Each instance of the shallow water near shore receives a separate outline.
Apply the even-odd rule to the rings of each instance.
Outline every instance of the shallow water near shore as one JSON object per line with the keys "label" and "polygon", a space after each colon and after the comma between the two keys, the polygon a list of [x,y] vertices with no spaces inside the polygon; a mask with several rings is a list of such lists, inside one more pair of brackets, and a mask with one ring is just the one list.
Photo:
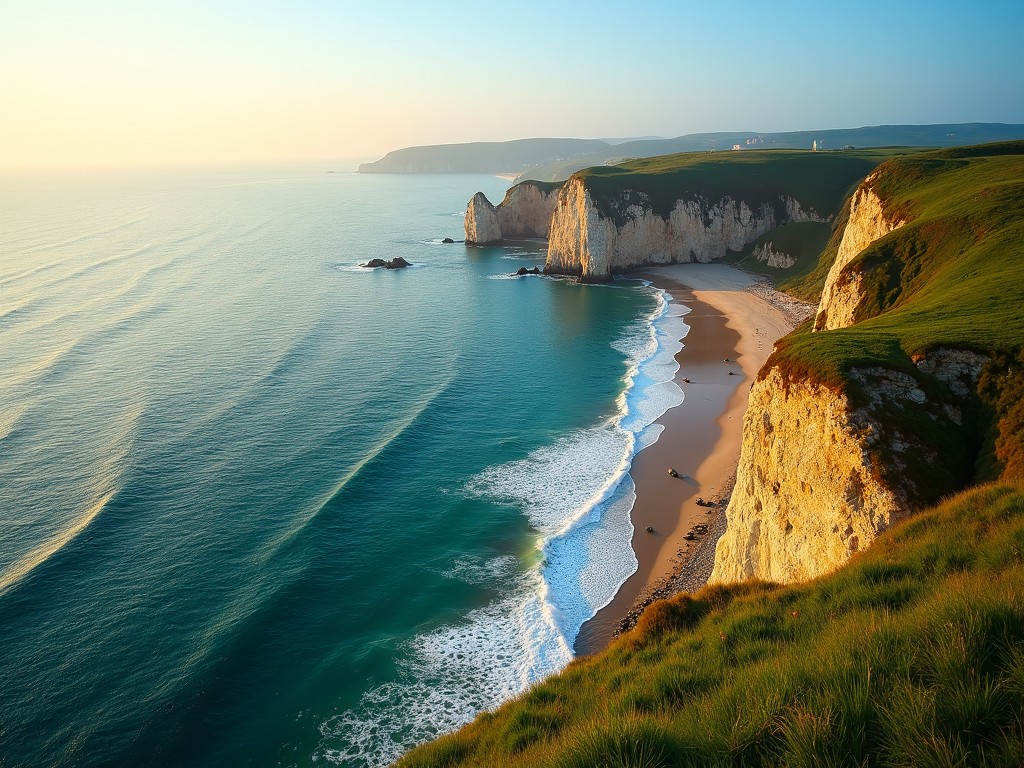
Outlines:
{"label": "shallow water near shore", "polygon": [[[544,260],[535,243],[476,250],[439,241],[461,235],[464,204],[477,189],[499,199],[508,182],[485,176],[365,176],[304,171],[4,178],[0,188],[0,503],[6,524],[0,532],[0,711],[6,713],[0,761],[14,764],[381,765],[439,731],[450,730],[567,663],[576,631],[636,567],[631,552],[629,458],[657,436],[652,420],[682,397],[671,382],[684,311],[638,280],[593,287],[548,278],[494,279]],[[361,270],[361,262],[399,255],[417,265],[402,271]]]}

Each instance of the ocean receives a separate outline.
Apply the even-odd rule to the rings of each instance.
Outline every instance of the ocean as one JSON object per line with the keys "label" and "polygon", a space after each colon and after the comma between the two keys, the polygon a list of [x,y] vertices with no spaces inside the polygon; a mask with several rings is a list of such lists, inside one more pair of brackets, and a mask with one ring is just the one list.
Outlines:
{"label": "ocean", "polygon": [[[637,567],[631,549],[629,461],[661,428],[651,422],[683,398],[673,381],[686,310],[640,280],[586,287],[564,279],[508,276],[520,266],[543,265],[543,245],[527,242],[483,249],[440,240],[461,237],[465,203],[478,189],[499,200],[509,183],[490,176],[393,176],[275,170],[10,176],[0,183],[0,765],[386,765],[415,744],[460,725],[569,663],[577,630]],[[398,271],[362,269],[359,263],[399,255],[415,265]]]}

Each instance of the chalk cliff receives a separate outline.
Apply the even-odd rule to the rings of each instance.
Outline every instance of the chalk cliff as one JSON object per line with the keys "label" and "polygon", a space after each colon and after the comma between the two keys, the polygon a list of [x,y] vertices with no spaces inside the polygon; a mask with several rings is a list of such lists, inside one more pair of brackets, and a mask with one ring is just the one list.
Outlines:
{"label": "chalk cliff", "polygon": [[465,217],[465,237],[468,244],[486,245],[498,243],[502,240],[502,233],[499,219],[496,209],[482,192],[477,192],[469,202]]}
{"label": "chalk cliff", "polygon": [[904,514],[907,502],[898,491],[877,480],[879,469],[866,447],[880,432],[878,424],[866,411],[855,408],[846,394],[809,381],[788,382],[779,370],[772,370],[752,387],[743,428],[743,442],[735,489],[727,511],[728,528],[718,544],[711,582],[727,582],[753,578],[785,583],[807,579],[829,572],[865,546]]}
{"label": "chalk cliff", "polygon": [[584,178],[571,177],[561,189],[551,223],[545,272],[578,275],[586,282],[608,281],[614,273],[642,265],[690,262],[708,262],[723,257],[728,250],[738,251],[759,237],[785,223],[822,220],[816,211],[804,209],[796,199],[781,196],[776,200],[751,203],[730,197],[710,200],[691,193],[676,201],[666,217],[654,210],[651,201],[644,193],[626,189],[598,205]]}
{"label": "chalk cliff", "polygon": [[815,330],[828,330],[852,325],[862,298],[861,290],[863,275],[854,268],[848,268],[858,255],[873,243],[903,225],[904,221],[892,215],[887,215],[884,205],[871,186],[876,174],[872,174],[858,187],[851,200],[848,224],[845,228],[836,259],[827,276],[815,322]]}
{"label": "chalk cliff", "polygon": [[547,238],[557,198],[558,185],[535,182],[524,182],[510,188],[502,202],[497,206],[493,206],[482,192],[477,192],[468,205],[465,220],[466,243],[481,245],[498,243],[504,239],[525,238]]}
{"label": "chalk cliff", "polygon": [[727,582],[751,578],[786,583],[817,577],[840,566],[890,526],[931,500],[933,488],[923,487],[912,466],[923,464],[956,473],[963,458],[946,454],[921,431],[921,423],[964,440],[962,428],[987,356],[964,350],[940,348],[919,357],[914,375],[877,366],[852,369],[844,386],[829,386],[804,376],[793,377],[770,361],[752,388],[743,427],[743,439],[736,486],[726,513],[729,527],[719,542],[711,582]]}

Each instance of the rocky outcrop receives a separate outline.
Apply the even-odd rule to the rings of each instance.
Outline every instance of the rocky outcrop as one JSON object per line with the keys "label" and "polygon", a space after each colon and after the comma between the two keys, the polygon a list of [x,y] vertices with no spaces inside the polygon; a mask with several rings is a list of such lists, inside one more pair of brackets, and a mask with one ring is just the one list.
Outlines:
{"label": "rocky outcrop", "polygon": [[[722,257],[730,250],[737,251],[784,223],[822,220],[815,211],[806,210],[793,198],[781,198],[773,204],[764,202],[754,205],[728,197],[713,201],[697,197],[677,201],[666,217],[658,214],[644,194],[626,190],[614,201],[597,207],[585,180],[574,176],[561,188],[551,225],[545,273],[578,275],[586,282],[606,281],[615,273],[643,265],[688,262],[708,262]],[[600,208],[614,211],[614,215],[605,215]]]}
{"label": "rocky outcrop", "polygon": [[903,225],[903,220],[886,214],[883,204],[871,185],[875,175],[871,174],[860,186],[851,198],[849,219],[844,231],[836,258],[827,276],[814,326],[815,330],[827,330],[852,326],[862,299],[861,288],[863,277],[857,270],[848,268],[852,261],[871,244]]}
{"label": "rocky outcrop", "polygon": [[773,245],[769,240],[756,246],[752,252],[752,255],[757,261],[764,262],[767,266],[778,269],[787,269],[793,266],[796,262],[796,257],[784,252],[774,250]]}
{"label": "rocky outcrop", "polygon": [[382,268],[390,270],[405,268],[413,265],[407,260],[400,256],[390,260],[386,260],[378,258],[373,259],[364,264],[360,265],[365,268]]}
{"label": "rocky outcrop", "polygon": [[879,428],[864,411],[858,411],[844,395],[812,382],[786,382],[781,371],[773,370],[752,387],[743,430],[743,441],[735,488],[727,512],[727,530],[718,543],[711,583],[757,578],[786,584],[828,573],[871,542],[905,512],[906,503],[899,493],[881,483],[866,444]]}
{"label": "rocky outcrop", "polygon": [[482,192],[478,192],[469,202],[465,216],[465,231],[467,244],[485,245],[499,243],[502,239],[502,233],[496,209]]}
{"label": "rocky outcrop", "polygon": [[923,432],[922,423],[944,434],[967,436],[961,430],[974,403],[978,377],[989,357],[966,350],[939,348],[916,358],[917,375],[878,366],[855,368],[846,376],[849,383],[839,390],[803,377],[792,381],[778,366],[767,369],[752,388],[743,427],[743,438],[736,485],[727,510],[727,529],[718,544],[712,582],[729,582],[751,578],[786,583],[813,578],[836,569],[893,524],[940,495],[919,472],[922,465],[952,477],[963,458],[944,454]]}
{"label": "rocky outcrop", "polygon": [[557,189],[550,185],[541,185],[535,182],[525,182],[511,187],[500,205],[494,207],[482,192],[477,192],[468,205],[465,220],[466,240],[468,244],[486,245],[498,243],[505,239],[526,238],[547,238],[557,198]]}

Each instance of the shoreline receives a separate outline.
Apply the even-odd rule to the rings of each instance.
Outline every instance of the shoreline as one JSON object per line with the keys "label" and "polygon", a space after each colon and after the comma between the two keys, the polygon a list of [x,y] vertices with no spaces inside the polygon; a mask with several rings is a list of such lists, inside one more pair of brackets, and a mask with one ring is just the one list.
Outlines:
{"label": "shoreline", "polygon": [[[611,601],[582,626],[573,646],[576,656],[590,655],[605,648],[617,633],[632,626],[644,606],[657,599],[701,587],[712,570],[715,543],[725,528],[725,513],[739,455],[742,423],[749,389],[776,342],[810,312],[809,307],[773,290],[764,280],[726,265],[693,263],[647,268],[631,275],[646,280],[692,310],[684,318],[690,329],[676,358],[679,367],[674,380],[684,392],[684,403],[667,411],[655,422],[665,427],[657,442],[635,455],[629,473],[636,487],[636,500],[630,514],[634,529],[631,545],[638,561],[638,570],[623,583]],[[680,472],[678,479],[667,474],[670,466]],[[697,505],[698,497],[714,504]]]}

